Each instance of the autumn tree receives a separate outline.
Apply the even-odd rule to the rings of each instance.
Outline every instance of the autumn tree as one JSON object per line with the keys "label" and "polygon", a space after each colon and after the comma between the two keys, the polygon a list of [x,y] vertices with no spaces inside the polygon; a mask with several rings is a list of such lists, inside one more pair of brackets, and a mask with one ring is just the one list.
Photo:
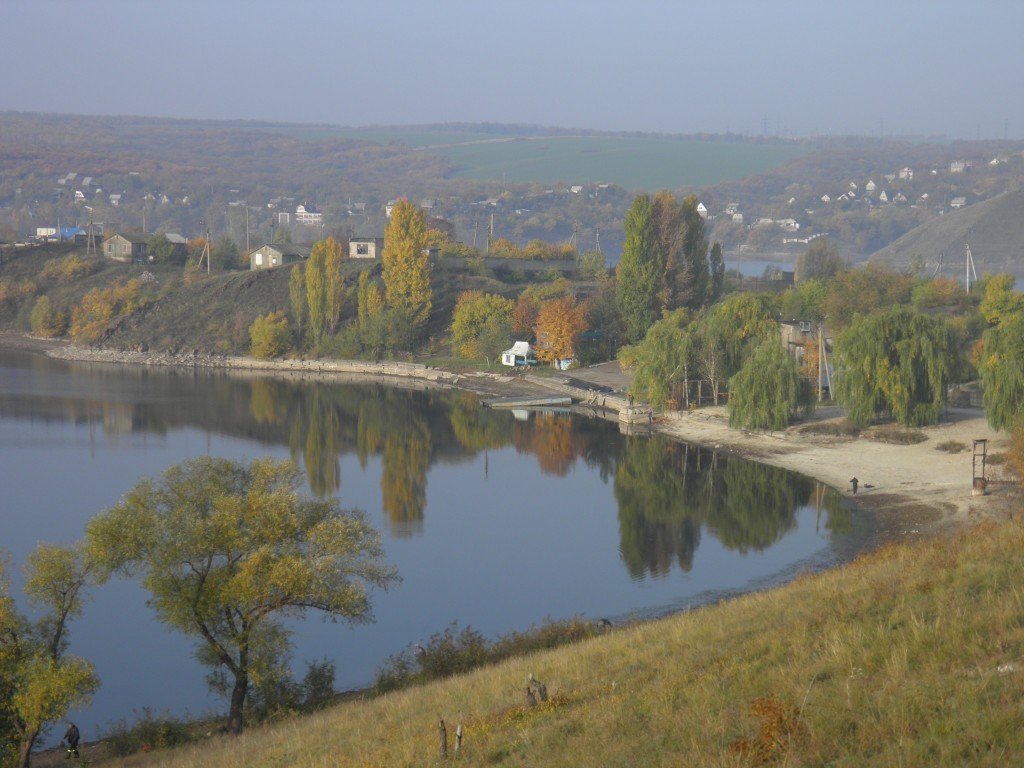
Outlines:
{"label": "autumn tree", "polygon": [[316,243],[311,250],[310,256],[306,263],[305,282],[310,334],[313,344],[319,344],[322,340],[327,328],[326,308],[327,304],[326,262],[327,254],[326,241],[322,241]]}
{"label": "autumn tree", "polygon": [[87,586],[91,583],[91,566],[80,548],[40,545],[29,558],[26,569],[25,594],[35,610],[33,620],[21,615],[16,610],[6,575],[0,561],[0,760],[9,752],[18,768],[28,768],[32,749],[51,723],[61,721],[71,708],[86,705],[99,684],[91,663],[67,652],[69,623],[81,614]]}
{"label": "autumn tree", "polygon": [[915,281],[915,277],[871,263],[864,266],[843,271],[827,282],[827,293],[822,307],[831,328],[843,328],[849,325],[856,314],[867,314],[899,305],[905,305],[910,301]]}
{"label": "autumn tree", "polygon": [[360,272],[357,289],[357,319],[360,330],[366,329],[368,323],[380,314],[384,306],[384,297],[377,282],[372,277],[371,269],[365,269]]}
{"label": "autumn tree", "polygon": [[268,359],[280,356],[291,347],[292,338],[288,323],[287,317],[282,310],[257,317],[250,327],[251,354],[255,357],[262,359]]}
{"label": "autumn tree", "polygon": [[454,310],[452,324],[452,340],[453,352],[460,357],[471,359],[483,356],[489,359],[493,356],[493,344],[488,344],[486,350],[481,349],[481,337],[490,342],[493,335],[504,333],[504,346],[507,347],[510,340],[512,315],[514,304],[510,299],[494,294],[490,294],[479,291],[465,291],[459,295]]}
{"label": "autumn tree", "polygon": [[1009,274],[998,274],[990,277],[986,276],[984,283],[984,291],[979,310],[989,325],[998,326],[1024,311],[1024,292],[1014,290],[1015,280],[1014,276]]}
{"label": "autumn tree", "polygon": [[661,283],[661,266],[658,261],[657,236],[654,225],[652,200],[645,194],[635,198],[625,218],[625,238],[621,257],[616,270],[617,300],[627,342],[635,342],[642,338],[647,329],[656,319],[657,294]]}
{"label": "autumn tree", "polygon": [[536,353],[538,360],[554,364],[558,361],[576,357],[576,347],[580,334],[586,330],[586,303],[577,303],[574,298],[567,296],[546,301],[539,308],[536,331],[537,345]]}
{"label": "autumn tree", "polygon": [[922,426],[936,422],[945,403],[947,386],[951,382],[958,364],[957,349],[951,329],[945,320],[902,307],[895,307],[869,316],[856,316],[852,324],[837,336],[834,357],[836,398],[846,408],[848,420],[863,427],[878,418],[891,415],[898,423],[908,426]]}
{"label": "autumn tree", "polygon": [[825,236],[814,240],[805,251],[798,256],[795,265],[795,278],[797,282],[809,279],[829,280],[846,269],[847,265],[839,255],[836,246]]}
{"label": "autumn tree", "polygon": [[30,326],[33,333],[44,337],[55,337],[63,335],[67,328],[68,322],[66,314],[52,307],[49,297],[44,295],[37,299],[30,314]]}
{"label": "autumn tree", "polygon": [[341,320],[346,290],[342,268],[343,249],[341,244],[333,237],[327,237],[325,246],[326,252],[323,263],[324,275],[324,318],[327,333],[332,334],[336,332]]}
{"label": "autumn tree", "polygon": [[432,305],[432,295],[430,283],[431,269],[427,252],[427,231],[423,212],[407,200],[400,200],[393,208],[385,233],[385,245],[382,259],[386,301],[389,307],[405,316],[415,331],[422,329],[426,324]]}
{"label": "autumn tree", "polygon": [[289,295],[291,312],[297,336],[301,337],[303,326],[307,312],[307,299],[304,270],[302,264],[295,264],[291,270],[289,278]]}
{"label": "autumn tree", "polygon": [[663,312],[678,307],[678,283],[683,242],[684,221],[683,210],[671,192],[662,189],[655,196],[652,206],[652,215],[655,238],[656,257],[659,264],[660,284],[658,291],[659,308]]}
{"label": "autumn tree", "polygon": [[299,618],[311,609],[354,624],[372,620],[369,587],[385,588],[397,579],[394,569],[383,564],[380,536],[357,511],[343,511],[336,499],[315,499],[297,493],[298,470],[293,463],[260,459],[248,465],[204,456],[169,468],[157,479],[143,479],[114,506],[94,518],[87,526],[88,548],[105,577],[115,573],[140,577],[160,621],[197,640],[199,659],[226,677],[230,692],[229,731],[236,733],[242,729],[246,700],[251,688],[289,645],[283,618]]}
{"label": "autumn tree", "polygon": [[799,410],[813,409],[813,392],[809,381],[800,375],[796,360],[783,346],[779,338],[767,338],[757,346],[738,372],[729,381],[729,426],[757,430],[782,430],[788,426],[792,417]]}

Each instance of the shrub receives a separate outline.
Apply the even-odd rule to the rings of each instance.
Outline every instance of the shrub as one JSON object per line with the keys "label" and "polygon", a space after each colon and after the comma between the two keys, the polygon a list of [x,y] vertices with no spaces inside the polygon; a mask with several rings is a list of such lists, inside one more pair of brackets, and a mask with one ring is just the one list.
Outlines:
{"label": "shrub", "polygon": [[278,311],[256,318],[249,329],[252,355],[263,360],[276,357],[282,354],[291,347],[291,334],[287,318],[284,312]]}
{"label": "shrub", "polygon": [[908,429],[892,424],[877,427],[871,430],[867,436],[877,441],[894,444],[909,445],[923,442],[928,439],[924,432],[914,429]]}
{"label": "shrub", "polygon": [[102,738],[115,756],[124,756],[139,752],[146,752],[173,747],[194,740],[196,732],[186,722],[168,715],[159,716],[148,707],[142,709],[135,723],[129,724],[123,719],[108,727]]}
{"label": "shrub", "polygon": [[964,443],[956,440],[948,440],[935,445],[935,450],[946,452],[952,454],[960,453],[969,447]]}
{"label": "shrub", "polygon": [[861,431],[860,427],[845,419],[835,420],[816,422],[804,426],[799,429],[800,434],[825,435],[855,437],[859,435]]}
{"label": "shrub", "polygon": [[46,337],[55,337],[63,335],[67,328],[68,321],[65,313],[54,310],[48,297],[43,295],[35,301],[30,317],[30,326],[33,333]]}
{"label": "shrub", "polygon": [[54,259],[47,261],[40,273],[41,278],[48,280],[55,280],[59,282],[71,282],[94,273],[101,267],[101,263],[96,259],[86,259],[74,253],[61,259]]}
{"label": "shrub", "polygon": [[378,671],[375,686],[377,692],[384,692],[435,679],[460,673],[505,659],[538,650],[552,648],[586,639],[599,633],[600,627],[582,616],[560,621],[547,620],[540,626],[502,636],[495,641],[489,641],[479,632],[468,626],[460,630],[454,623],[442,632],[434,634],[423,646],[415,646],[415,652],[409,649],[389,657]]}
{"label": "shrub", "polygon": [[98,340],[108,323],[115,318],[130,313],[145,303],[145,299],[141,292],[140,280],[132,279],[123,283],[119,283],[105,289],[97,288],[86,293],[81,302],[72,312],[70,334],[76,341],[93,342]]}

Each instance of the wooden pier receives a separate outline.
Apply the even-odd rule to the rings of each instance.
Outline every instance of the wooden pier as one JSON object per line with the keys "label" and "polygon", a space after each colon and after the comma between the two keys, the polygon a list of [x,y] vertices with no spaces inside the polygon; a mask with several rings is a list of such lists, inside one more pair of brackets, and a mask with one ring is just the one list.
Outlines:
{"label": "wooden pier", "polygon": [[527,408],[550,407],[563,407],[571,405],[572,399],[568,396],[534,396],[530,397],[509,397],[486,400],[482,401],[483,406],[489,408]]}

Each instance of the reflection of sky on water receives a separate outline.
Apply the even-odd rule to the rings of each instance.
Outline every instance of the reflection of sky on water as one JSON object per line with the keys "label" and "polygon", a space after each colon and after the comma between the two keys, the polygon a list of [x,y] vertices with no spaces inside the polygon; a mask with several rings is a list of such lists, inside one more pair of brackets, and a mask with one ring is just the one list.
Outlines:
{"label": "reflection of sky on water", "polygon": [[[549,416],[515,424],[511,414],[484,411],[461,395],[419,395],[369,388],[263,392],[244,379],[222,388],[226,377],[147,372],[142,376],[77,367],[0,353],[0,546],[13,553],[15,589],[20,593],[20,565],[38,541],[70,542],[80,537],[88,518],[111,505],[140,478],[201,453],[232,458],[310,456],[311,445],[336,444],[337,457],[315,455],[345,506],[362,508],[384,534],[387,559],[398,567],[403,583],[375,599],[376,623],[354,629],[310,617],[296,624],[296,663],[327,657],[337,661],[339,688],[367,685],[384,657],[457,621],[491,635],[525,627],[549,617],[609,617],[681,607],[714,593],[745,589],[814,560],[830,559],[848,537],[829,538],[828,513],[793,504],[764,532],[762,522],[719,512],[715,501],[680,505],[659,495],[687,469],[689,481],[706,477],[694,472],[694,454],[666,441],[619,437],[614,424]],[[72,650],[94,662],[103,685],[89,711],[78,715],[88,731],[142,707],[198,713],[223,706],[204,691],[203,670],[192,657],[190,641],[157,625],[138,586],[117,580],[98,590],[71,632]],[[733,507],[746,505],[737,489],[743,476],[760,484],[763,469],[721,459],[707,493],[733,495]],[[331,391],[337,400],[323,423],[294,439],[295,425],[317,411],[309,403]],[[697,532],[687,571],[679,566],[681,518]],[[775,495],[790,494],[790,476],[772,474]],[[388,398],[387,415],[374,412],[378,398]],[[726,528],[727,547],[711,531]],[[419,411],[401,412],[402,402],[411,402]],[[395,521],[396,503],[409,519]],[[710,463],[710,452],[701,452],[702,468]],[[627,494],[623,472],[634,478]],[[617,493],[632,506],[620,509]]]}

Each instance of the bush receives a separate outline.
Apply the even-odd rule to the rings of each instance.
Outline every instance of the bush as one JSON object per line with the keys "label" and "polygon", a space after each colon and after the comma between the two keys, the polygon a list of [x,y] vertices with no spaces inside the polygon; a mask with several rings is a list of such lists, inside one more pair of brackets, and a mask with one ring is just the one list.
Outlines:
{"label": "bush", "polygon": [[894,444],[908,445],[921,443],[928,439],[926,435],[920,430],[903,428],[897,425],[890,424],[874,428],[866,435],[870,438],[882,442]]}
{"label": "bush", "polygon": [[41,296],[35,301],[30,317],[30,327],[33,333],[42,336],[51,338],[63,335],[67,328],[68,323],[66,314],[53,309],[48,296]]}
{"label": "bush", "polygon": [[101,262],[97,259],[86,259],[74,253],[62,259],[54,259],[47,261],[40,273],[41,278],[48,280],[55,280],[59,282],[71,282],[96,272],[101,266]]}
{"label": "bush", "polygon": [[262,359],[268,359],[276,357],[290,349],[292,341],[287,317],[283,311],[278,311],[256,318],[249,329],[252,356]]}
{"label": "bush", "polygon": [[434,634],[423,646],[418,645],[389,657],[377,674],[375,687],[378,692],[384,692],[468,671],[475,668],[538,650],[553,648],[595,636],[601,629],[596,623],[580,617],[559,621],[547,620],[540,626],[502,636],[495,641],[489,641],[479,632],[468,626],[460,631],[455,622],[442,632]]}
{"label": "bush", "polygon": [[148,707],[143,709],[135,723],[130,725],[123,719],[108,727],[102,738],[115,756],[123,756],[140,752],[147,752],[157,749],[165,749],[186,743],[195,739],[195,729],[186,722],[168,715],[158,716]]}
{"label": "bush", "polygon": [[800,434],[823,435],[853,437],[860,436],[861,428],[846,419],[816,422],[805,425],[799,429]]}
{"label": "bush", "polygon": [[936,450],[946,452],[952,454],[956,454],[968,449],[968,446],[962,442],[954,440],[948,440],[934,446]]}

